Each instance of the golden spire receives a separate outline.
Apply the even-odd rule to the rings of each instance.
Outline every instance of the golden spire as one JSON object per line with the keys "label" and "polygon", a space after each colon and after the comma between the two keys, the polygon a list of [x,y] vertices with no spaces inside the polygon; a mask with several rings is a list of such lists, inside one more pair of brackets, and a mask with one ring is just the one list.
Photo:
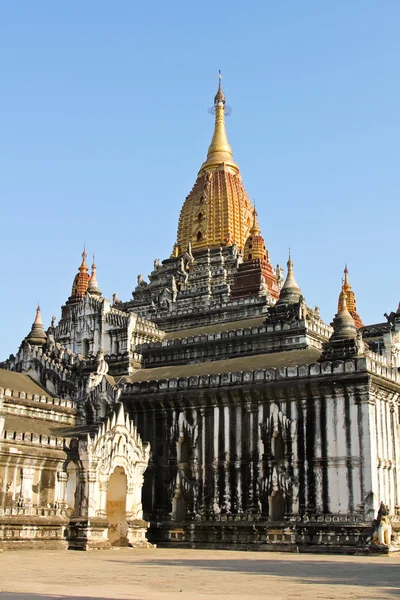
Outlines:
{"label": "golden spire", "polygon": [[45,344],[47,340],[47,336],[44,329],[41,317],[40,305],[38,305],[36,312],[36,316],[33,324],[32,325],[31,330],[27,337],[25,338],[27,342],[32,345],[41,345]]}
{"label": "golden spire", "polygon": [[254,236],[255,235],[260,235],[261,233],[261,231],[258,222],[258,215],[256,209],[256,204],[254,199],[253,219],[253,223],[252,227],[250,231],[250,235]]}
{"label": "golden spire", "polygon": [[219,76],[219,84],[212,111],[215,115],[215,123],[214,132],[206,160],[199,171],[195,185],[182,206],[178,225],[177,240],[171,256],[176,257],[185,252],[190,241],[192,250],[236,245],[237,249],[242,253],[254,219],[252,204],[243,185],[238,166],[232,159],[232,151],[228,141],[225,129],[225,116],[227,108],[225,102],[225,97],[221,85],[221,76]]}
{"label": "golden spire", "polygon": [[226,163],[237,171],[238,171],[238,167],[233,160],[232,150],[228,141],[225,125],[226,100],[222,89],[221,82],[222,78],[221,71],[219,71],[219,83],[218,90],[214,98],[214,106],[212,110],[215,114],[215,123],[213,136],[208,150],[207,159],[200,169],[203,170],[217,167],[222,163]]}
{"label": "golden spire", "polygon": [[82,253],[82,261],[80,266],[78,270],[78,274],[75,276],[70,297],[69,300],[78,300],[84,297],[87,291],[90,278],[90,276],[88,273],[88,268],[86,264],[86,258],[87,256],[85,246]]}
{"label": "golden spire", "polygon": [[[232,297],[239,297],[246,295],[245,290],[252,290],[252,284],[249,284],[249,277],[254,280],[258,273],[262,275],[265,284],[271,297],[276,301],[279,297],[279,291],[277,281],[276,274],[270,262],[264,239],[261,234],[261,231],[258,222],[256,209],[254,204],[253,215],[253,223],[250,230],[244,247],[243,256],[244,261],[238,273],[243,272],[246,267],[247,278],[243,276],[239,277]],[[254,291],[248,295],[253,295]],[[242,283],[239,283],[241,277]]]}
{"label": "golden spire", "polygon": [[257,213],[254,206],[253,213],[253,223],[244,247],[244,260],[255,260],[268,261],[268,253],[266,249],[264,240],[261,235],[261,231],[258,224]]}
{"label": "golden spire", "polygon": [[[355,294],[352,290],[352,286],[349,284],[348,269],[346,263],[344,271],[344,280],[341,293],[344,292],[346,296],[346,302],[347,308],[349,312],[353,318],[357,329],[364,326],[361,319],[357,312]],[[338,313],[339,311],[340,297],[339,295],[338,306]]]}

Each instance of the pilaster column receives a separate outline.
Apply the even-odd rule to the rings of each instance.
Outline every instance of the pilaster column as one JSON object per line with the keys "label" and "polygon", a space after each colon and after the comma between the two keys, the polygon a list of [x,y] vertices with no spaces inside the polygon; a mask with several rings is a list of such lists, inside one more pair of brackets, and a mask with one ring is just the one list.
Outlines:
{"label": "pilaster column", "polygon": [[[376,452],[375,454],[378,459],[377,466],[377,488],[376,492],[379,497],[379,502],[383,501],[386,503],[384,499],[385,493],[385,476],[383,467],[384,461],[382,460],[385,456],[384,451],[384,443],[382,427],[382,420],[383,416],[382,411],[384,404],[380,394],[376,391],[375,396],[374,422],[375,428],[375,444]],[[370,411],[370,422],[371,420],[371,408]]]}
{"label": "pilaster column", "polygon": [[97,516],[97,511],[99,508],[99,500],[95,494],[95,488],[97,481],[97,476],[96,469],[92,468],[87,474],[88,503],[88,517],[93,517]]}
{"label": "pilaster column", "polygon": [[398,464],[399,464],[399,444],[397,422],[398,424],[398,409],[395,403],[391,403],[391,428],[393,440],[392,446],[393,452],[393,485],[394,505],[397,506],[400,504],[400,480]]}
{"label": "pilaster column", "polygon": [[388,502],[391,513],[395,512],[394,511],[394,474],[393,445],[392,422],[392,415],[391,404],[388,396],[386,402],[386,423],[387,445],[387,454],[389,467],[388,472],[388,479],[389,497]]}
{"label": "pilaster column", "polygon": [[109,480],[102,479],[102,480],[98,482],[99,496],[99,507],[97,511],[97,515],[106,518],[107,516],[107,496],[108,486]]}
{"label": "pilaster column", "polygon": [[202,512],[205,513],[206,509],[206,407],[201,407],[199,411],[200,415],[201,423],[201,463],[200,467],[201,471],[201,483],[202,481],[201,490],[201,498]]}
{"label": "pilaster column", "polygon": [[236,477],[236,508],[235,512],[238,514],[242,513],[242,478],[241,474],[242,458],[242,406],[239,401],[236,405],[236,459],[235,463]]}
{"label": "pilaster column", "polygon": [[[362,479],[360,455],[360,447],[358,415],[358,401],[353,393],[350,398],[350,451],[352,463],[352,467],[351,471],[353,484],[353,496],[354,510],[357,511],[362,503],[362,492],[361,485]],[[353,458],[355,458],[355,462],[353,462]]]}
{"label": "pilaster column", "polygon": [[264,445],[261,432],[261,429],[263,425],[263,420],[264,416],[263,412],[263,406],[260,401],[258,407],[258,411],[257,416],[258,420],[257,427],[257,434],[258,456],[258,467],[257,471],[258,481],[257,490],[258,488],[257,500],[259,512],[262,514],[262,501],[261,497],[264,478]]}
{"label": "pilaster column", "polygon": [[257,407],[249,397],[245,405],[248,424],[248,428],[247,435],[248,439],[249,481],[248,490],[244,490],[247,494],[247,512],[254,513],[255,507],[254,484],[255,486],[255,450],[256,448],[254,436],[254,428],[255,418],[257,411]]}
{"label": "pilaster column", "polygon": [[230,479],[229,475],[230,455],[230,419],[229,406],[224,406],[224,484],[223,507],[223,511],[227,513],[231,512],[231,502]]}
{"label": "pilaster column", "polygon": [[66,487],[67,486],[68,474],[63,471],[58,471],[56,476],[55,499],[55,507],[62,509],[67,508]]}
{"label": "pilaster column", "polygon": [[21,506],[28,507],[32,507],[33,482],[34,472],[34,468],[30,467],[25,467],[21,469],[21,481],[20,500],[19,502]]}
{"label": "pilaster column", "polygon": [[298,409],[296,401],[293,401],[291,405],[291,421],[292,419],[291,428],[293,474],[295,485],[293,486],[293,490],[292,513],[297,516],[299,512],[299,455],[298,449],[299,445],[298,438]]}
{"label": "pilaster column", "polygon": [[152,412],[151,427],[151,449],[149,465],[150,469],[151,483],[150,482],[151,490],[151,494],[150,509],[152,513],[156,503],[156,474],[157,470],[156,461],[157,441],[156,422],[156,412],[154,409]]}
{"label": "pilaster column", "polygon": [[[162,481],[162,510],[164,517],[171,518],[173,507],[172,503],[176,485],[177,468],[176,455],[176,440],[174,435],[171,436],[171,426],[168,422],[168,413],[166,409],[162,408],[159,413],[161,432],[161,443],[165,444],[165,450],[161,463],[162,473],[160,478]],[[174,413],[172,413],[172,422],[175,417]]]}
{"label": "pilaster column", "polygon": [[362,410],[362,422],[366,429],[363,429],[364,437],[363,443],[365,447],[362,452],[368,455],[365,457],[364,468],[363,476],[365,487],[364,498],[368,495],[373,499],[373,503],[365,507],[367,511],[367,515],[371,518],[376,517],[380,502],[379,493],[378,495],[379,487],[378,470],[376,465],[378,456],[377,449],[376,416],[376,408],[375,401],[371,398],[370,402],[361,404]]}
{"label": "pilaster column", "polygon": [[136,466],[135,471],[134,478],[127,490],[127,501],[126,508],[127,516],[133,519],[143,519],[142,493],[143,483],[143,475],[146,468],[146,465],[139,463]]}
{"label": "pilaster column", "polygon": [[304,489],[304,511],[307,512],[308,506],[308,467],[309,469],[307,458],[307,398],[301,398],[301,406],[303,418],[303,440],[304,462],[304,483],[303,481]]}
{"label": "pilaster column", "polygon": [[213,491],[213,510],[214,514],[219,514],[221,510],[219,502],[219,479],[218,468],[219,454],[218,450],[219,432],[219,407],[215,406],[213,410],[213,459],[212,463],[213,467],[213,478],[214,482]]}
{"label": "pilaster column", "polygon": [[199,445],[199,434],[198,417],[198,413],[197,409],[193,409],[193,440],[192,438],[193,446],[193,480],[194,478],[193,505],[194,515],[198,514],[199,506],[199,456],[200,452]]}
{"label": "pilaster column", "polygon": [[314,432],[314,453],[315,459],[314,463],[315,485],[315,507],[317,513],[323,513],[323,499],[322,490],[323,486],[322,463],[321,427],[320,425],[321,421],[321,397],[316,397],[314,401],[315,413]]}
{"label": "pilaster column", "polygon": [[4,396],[4,392],[3,388],[0,387],[0,437],[2,437],[4,426],[5,419],[5,415],[3,411]]}

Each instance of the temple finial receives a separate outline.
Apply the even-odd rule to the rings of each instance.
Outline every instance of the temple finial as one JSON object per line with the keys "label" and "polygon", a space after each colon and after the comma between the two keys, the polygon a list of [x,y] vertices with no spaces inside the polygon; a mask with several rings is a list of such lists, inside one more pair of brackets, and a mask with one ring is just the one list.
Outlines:
{"label": "temple finial", "polygon": [[214,105],[211,110],[215,115],[214,133],[209,147],[206,161],[202,166],[202,170],[214,167],[215,168],[221,164],[226,163],[238,172],[238,167],[234,162],[231,148],[228,141],[225,126],[225,114],[229,114],[225,96],[222,87],[221,79],[222,79],[221,71],[219,71],[218,80],[219,78],[218,89],[214,99]]}
{"label": "temple finial", "polygon": [[345,285],[343,286],[339,296],[338,308],[338,312],[332,323],[334,331],[329,341],[334,341],[350,339],[355,339],[357,335],[357,330],[353,318],[348,309],[346,296]]}
{"label": "temple finial", "polygon": [[36,311],[35,323],[40,324],[42,325],[41,312],[40,303],[38,300],[38,303]]}
{"label": "temple finial", "polygon": [[253,223],[249,233],[250,236],[259,235],[261,232],[258,222],[257,213],[255,205],[255,201],[254,203],[253,214]]}
{"label": "temple finial", "polygon": [[97,270],[95,262],[95,256],[93,253],[93,261],[91,269],[91,275],[87,290],[89,294],[93,295],[94,296],[101,296],[101,292],[98,285],[97,278]]}
{"label": "temple finial", "polygon": [[85,267],[86,267],[86,260],[87,256],[86,249],[86,245],[84,241],[84,245],[83,250],[81,257],[82,255],[82,262],[80,268]]}
{"label": "temple finial", "polygon": [[355,294],[349,282],[349,273],[348,268],[346,262],[344,272],[344,277],[342,280],[342,289],[339,296],[338,303],[338,313],[340,308],[341,296],[343,291],[346,297],[346,302],[347,308],[350,314],[354,320],[355,325],[357,329],[364,326],[361,319],[357,312],[356,303],[356,299]]}
{"label": "temple finial", "polygon": [[344,283],[345,285],[349,285],[348,278],[348,270],[347,263],[345,264],[344,275]]}
{"label": "temple finial", "polygon": [[88,286],[90,278],[90,276],[88,273],[88,268],[86,264],[86,258],[87,256],[85,243],[83,248],[81,265],[78,269],[78,273],[75,277],[73,283],[71,294],[69,298],[69,302],[74,302],[84,297],[87,291]]}
{"label": "temple finial", "polygon": [[291,258],[290,247],[289,249],[289,255],[287,265],[287,276],[283,286],[280,292],[279,300],[278,300],[277,304],[296,304],[299,302],[302,295],[301,291],[295,279],[294,275],[293,262]]}
{"label": "temple finial", "polygon": [[218,88],[217,93],[214,98],[214,104],[215,108],[219,103],[221,103],[225,105],[226,101],[225,96],[222,89],[222,77],[221,70],[219,70],[218,79]]}

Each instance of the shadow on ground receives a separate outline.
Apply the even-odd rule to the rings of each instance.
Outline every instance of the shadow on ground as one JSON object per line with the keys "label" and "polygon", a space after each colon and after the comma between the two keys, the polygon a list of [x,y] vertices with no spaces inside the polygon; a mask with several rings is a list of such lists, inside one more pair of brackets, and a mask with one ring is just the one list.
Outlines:
{"label": "shadow on ground", "polygon": [[[74,600],[117,600],[110,597],[76,596],[72,596],[68,594],[50,595],[45,594],[23,593],[6,593],[8,592],[0,593],[0,600],[59,600],[63,599]],[[144,600],[141,598],[133,598],[130,600]]]}
{"label": "shadow on ground", "polygon": [[[267,560],[257,559],[227,559],[219,560],[215,557],[209,560],[199,559],[163,560],[150,560],[146,566],[152,566],[200,569],[218,572],[228,572],[261,575],[296,581],[301,585],[306,584],[323,585],[358,586],[371,587],[391,595],[400,596],[400,564],[397,560],[394,564],[381,563],[378,557],[375,562],[362,563],[362,557],[358,562],[334,561],[308,561],[286,560],[282,558],[276,559],[269,556]],[[122,562],[129,564],[130,560],[111,559],[111,562]]]}

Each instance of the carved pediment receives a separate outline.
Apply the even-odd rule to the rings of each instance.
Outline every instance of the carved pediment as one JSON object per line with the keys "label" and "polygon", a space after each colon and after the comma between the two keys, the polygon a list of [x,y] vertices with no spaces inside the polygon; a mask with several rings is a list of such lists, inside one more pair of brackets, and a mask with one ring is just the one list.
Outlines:
{"label": "carved pediment", "polygon": [[100,425],[97,432],[92,439],[88,433],[87,446],[87,457],[92,464],[98,468],[99,474],[107,478],[107,480],[116,467],[122,467],[127,475],[128,481],[142,476],[148,464],[150,451],[150,444],[142,441],[136,427],[125,412],[121,402],[113,413],[112,417]]}

